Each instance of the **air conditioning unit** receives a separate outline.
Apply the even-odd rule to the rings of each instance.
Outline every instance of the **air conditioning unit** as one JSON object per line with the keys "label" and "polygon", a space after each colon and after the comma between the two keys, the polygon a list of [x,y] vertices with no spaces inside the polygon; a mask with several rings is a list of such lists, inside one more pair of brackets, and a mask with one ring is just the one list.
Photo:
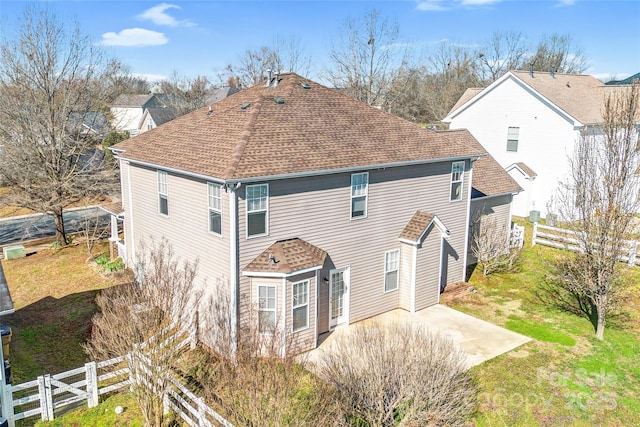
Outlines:
{"label": "air conditioning unit", "polygon": [[25,246],[21,245],[13,245],[11,246],[7,246],[3,248],[3,253],[5,260],[8,260],[21,258],[26,256]]}

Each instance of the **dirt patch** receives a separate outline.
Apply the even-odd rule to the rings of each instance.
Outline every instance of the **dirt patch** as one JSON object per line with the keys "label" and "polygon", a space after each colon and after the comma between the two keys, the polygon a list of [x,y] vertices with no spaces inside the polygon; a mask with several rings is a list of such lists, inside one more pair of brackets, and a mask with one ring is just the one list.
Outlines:
{"label": "dirt patch", "polygon": [[440,303],[447,304],[454,302],[460,302],[466,300],[468,296],[476,292],[473,284],[466,282],[458,282],[446,286],[444,291],[440,297]]}

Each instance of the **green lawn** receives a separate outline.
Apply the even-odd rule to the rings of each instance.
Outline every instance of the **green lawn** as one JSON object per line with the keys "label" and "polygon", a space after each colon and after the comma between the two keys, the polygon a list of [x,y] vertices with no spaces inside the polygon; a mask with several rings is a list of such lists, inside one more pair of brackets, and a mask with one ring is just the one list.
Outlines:
{"label": "green lawn", "polygon": [[476,420],[478,426],[501,426],[594,425],[621,426],[636,425],[640,415],[640,364],[637,359],[640,352],[640,323],[638,318],[640,269],[636,267],[628,270],[628,280],[634,284],[634,290],[626,300],[626,317],[621,316],[606,327],[604,343],[596,340],[594,328],[589,320],[553,307],[539,297],[540,286],[549,270],[548,264],[559,252],[554,249],[539,246],[533,247],[527,246],[524,251],[519,272],[495,275],[488,279],[483,278],[479,271],[475,271],[470,279],[477,291],[466,295],[450,304],[455,308],[535,339],[511,352],[477,366],[473,370],[481,390],[480,410]]}

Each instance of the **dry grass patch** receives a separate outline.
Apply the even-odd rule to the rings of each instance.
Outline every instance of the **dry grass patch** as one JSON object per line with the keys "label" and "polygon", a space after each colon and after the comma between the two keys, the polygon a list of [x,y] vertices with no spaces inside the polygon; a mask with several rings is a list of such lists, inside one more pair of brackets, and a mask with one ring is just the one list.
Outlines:
{"label": "dry grass patch", "polygon": [[[91,319],[96,310],[95,297],[99,290],[114,284],[120,279],[101,276],[87,263],[88,255],[84,246],[79,245],[58,250],[46,249],[24,258],[2,262],[16,310],[14,314],[4,317],[1,321],[11,327],[13,333],[10,356],[12,364],[14,384],[30,380],[43,373],[55,373],[78,367],[88,359],[81,345],[85,341],[91,327]],[[108,250],[103,242],[95,252]]]}

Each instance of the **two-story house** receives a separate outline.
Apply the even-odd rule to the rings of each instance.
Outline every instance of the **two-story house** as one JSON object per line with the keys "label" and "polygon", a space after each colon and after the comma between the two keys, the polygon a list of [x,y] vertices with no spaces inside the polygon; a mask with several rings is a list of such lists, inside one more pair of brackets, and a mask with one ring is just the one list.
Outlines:
{"label": "two-story house", "polygon": [[508,172],[525,191],[514,197],[513,214],[524,217],[529,216],[531,210],[540,211],[543,218],[560,182],[565,179],[569,166],[569,158],[586,128],[601,125],[605,96],[625,88],[620,86],[607,86],[593,76],[549,72],[509,71],[486,88],[473,88],[466,91],[443,121],[449,123],[451,129],[467,129]]}
{"label": "two-story house", "polygon": [[[179,257],[199,261],[199,279],[211,295],[222,290],[229,297],[233,326],[254,306],[259,327],[266,332],[276,323],[288,334],[295,334],[304,345],[295,351],[315,348],[319,335],[334,328],[398,308],[413,312],[438,303],[442,285],[465,279],[470,214],[474,190],[479,207],[486,208],[510,221],[509,202],[519,188],[466,130],[442,131],[427,130],[295,74],[285,74],[238,93],[112,147],[120,162],[127,265],[134,266],[140,257],[140,242],[151,237],[167,237]],[[484,181],[471,191],[475,164],[482,166]]]}

